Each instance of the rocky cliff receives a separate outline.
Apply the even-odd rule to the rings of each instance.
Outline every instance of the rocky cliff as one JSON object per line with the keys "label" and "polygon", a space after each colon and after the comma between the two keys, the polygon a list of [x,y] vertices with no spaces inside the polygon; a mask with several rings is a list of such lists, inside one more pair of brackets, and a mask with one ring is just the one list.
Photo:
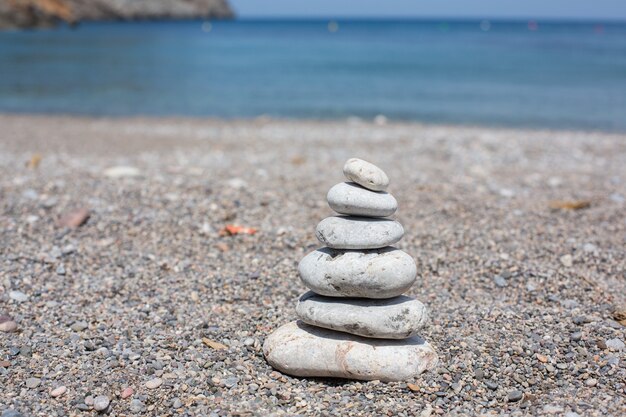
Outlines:
{"label": "rocky cliff", "polygon": [[226,0],[0,0],[0,29],[42,27],[55,25],[60,22],[71,24],[89,20],[125,20],[206,18],[225,19],[231,18],[235,15]]}

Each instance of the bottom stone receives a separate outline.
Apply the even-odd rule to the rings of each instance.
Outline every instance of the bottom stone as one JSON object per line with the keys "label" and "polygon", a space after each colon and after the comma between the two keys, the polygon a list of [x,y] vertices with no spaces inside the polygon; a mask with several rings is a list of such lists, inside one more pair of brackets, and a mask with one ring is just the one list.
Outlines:
{"label": "bottom stone", "polygon": [[439,360],[433,348],[424,340],[417,336],[402,340],[371,339],[308,325],[300,321],[286,324],[279,328],[266,339],[263,347],[264,355],[271,366],[288,375],[304,377],[334,377],[364,380],[399,381],[411,379],[425,371],[435,369]]}

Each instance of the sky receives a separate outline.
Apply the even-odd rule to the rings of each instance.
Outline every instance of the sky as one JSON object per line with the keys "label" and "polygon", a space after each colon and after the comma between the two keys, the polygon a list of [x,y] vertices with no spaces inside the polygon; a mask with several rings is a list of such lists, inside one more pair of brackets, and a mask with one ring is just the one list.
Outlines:
{"label": "sky", "polygon": [[439,17],[462,18],[508,18],[559,19],[626,20],[626,0],[229,0],[240,18],[277,17]]}

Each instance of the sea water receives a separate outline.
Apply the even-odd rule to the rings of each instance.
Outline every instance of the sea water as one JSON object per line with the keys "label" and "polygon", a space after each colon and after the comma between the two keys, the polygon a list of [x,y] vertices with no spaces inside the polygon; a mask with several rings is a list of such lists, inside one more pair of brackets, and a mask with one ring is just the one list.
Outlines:
{"label": "sea water", "polygon": [[338,119],[353,117],[370,119],[382,114],[390,120],[414,120],[419,122],[626,131],[626,23],[573,22],[401,20],[314,20],[199,22],[87,23],[75,28],[0,33],[0,112],[14,112],[104,115],[171,115],[249,118],[264,115],[283,118]]}

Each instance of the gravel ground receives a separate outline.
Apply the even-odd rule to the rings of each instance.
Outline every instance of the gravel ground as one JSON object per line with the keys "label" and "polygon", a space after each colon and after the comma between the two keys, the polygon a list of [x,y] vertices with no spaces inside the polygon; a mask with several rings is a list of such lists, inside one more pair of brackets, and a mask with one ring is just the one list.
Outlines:
{"label": "gravel ground", "polygon": [[[233,121],[174,119],[102,119],[0,115],[0,224],[2,228],[0,279],[0,327],[14,332],[0,332],[0,411],[2,416],[131,415],[247,416],[252,415],[514,415],[616,416],[626,414],[626,317],[620,315],[626,308],[626,136],[601,133],[517,130],[358,122]],[[441,368],[406,384],[292,378],[269,369],[260,350],[266,334],[295,317],[295,299],[306,290],[297,277],[296,263],[318,245],[313,230],[318,221],[331,213],[324,199],[328,188],[342,180],[342,163],[354,155],[383,166],[391,178],[390,190],[399,202],[398,218],[407,232],[398,246],[416,257],[421,277],[409,293],[429,306],[432,320],[422,334],[440,353]],[[75,228],[64,227],[60,219],[82,207],[91,211],[87,223]],[[255,235],[220,236],[219,231],[229,223],[259,229]],[[141,176],[112,178],[103,173],[112,166],[135,167]],[[552,209],[552,200],[562,200],[582,209]]]}

